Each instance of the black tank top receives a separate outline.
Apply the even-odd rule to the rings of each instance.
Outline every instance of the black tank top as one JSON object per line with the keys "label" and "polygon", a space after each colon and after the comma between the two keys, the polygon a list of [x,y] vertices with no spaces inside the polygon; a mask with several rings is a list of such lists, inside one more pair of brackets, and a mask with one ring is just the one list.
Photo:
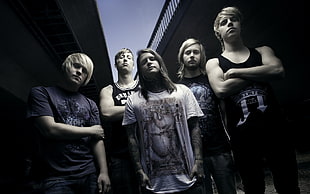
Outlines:
{"label": "black tank top", "polygon": [[[228,128],[232,129],[233,128],[241,126],[251,122],[255,123],[257,118],[259,118],[258,122],[263,118],[273,117],[279,113],[275,111],[279,109],[279,107],[274,94],[271,87],[269,83],[265,82],[252,82],[254,83],[242,89],[237,93],[226,98],[225,101],[227,114]],[[260,53],[253,48],[250,48],[250,56],[245,62],[236,64],[221,55],[218,57],[219,61],[219,65],[222,69],[224,73],[231,68],[245,68],[250,67],[259,66],[263,65]]]}
{"label": "black tank top", "polygon": [[[108,145],[107,146],[108,153],[110,156],[119,157],[129,157],[128,147],[128,143],[126,130],[122,125],[122,120],[118,120],[110,123],[110,127],[107,136],[108,134],[107,141]],[[139,83],[137,80],[135,85],[134,85],[130,88],[123,89],[116,83],[112,83],[113,89],[112,96],[114,101],[114,105],[119,106],[125,106],[127,99],[127,97],[139,89]]]}

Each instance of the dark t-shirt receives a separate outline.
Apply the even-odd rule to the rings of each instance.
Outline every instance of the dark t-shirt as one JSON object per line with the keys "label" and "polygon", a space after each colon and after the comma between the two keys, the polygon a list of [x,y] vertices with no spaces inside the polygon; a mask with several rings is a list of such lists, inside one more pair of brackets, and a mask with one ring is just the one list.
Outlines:
{"label": "dark t-shirt", "polygon": [[204,155],[213,155],[228,151],[230,150],[228,138],[225,131],[222,121],[219,109],[219,101],[211,88],[207,77],[201,74],[202,75],[192,78],[184,78],[179,82],[189,87],[198,101],[200,107],[204,114],[204,116],[200,118],[199,123],[201,130],[203,138],[202,137],[203,143],[203,147]]}
{"label": "dark t-shirt", "polygon": [[[95,102],[88,98],[77,92],[69,92],[57,87],[45,87],[39,86],[31,89],[28,101],[27,118],[33,118],[41,116],[49,116],[54,117],[55,122],[81,127],[85,127],[100,124],[99,111]],[[67,177],[78,178],[87,175],[96,171],[92,149],[92,144],[91,137],[85,137],[74,140],[58,140],[46,138],[40,134],[40,153],[42,157],[42,161],[44,162],[42,171],[46,177]]]}

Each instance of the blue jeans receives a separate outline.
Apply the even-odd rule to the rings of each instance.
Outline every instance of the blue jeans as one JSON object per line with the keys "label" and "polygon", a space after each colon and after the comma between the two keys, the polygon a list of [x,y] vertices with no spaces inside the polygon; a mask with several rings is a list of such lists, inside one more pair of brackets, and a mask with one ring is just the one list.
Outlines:
{"label": "blue jeans", "polygon": [[130,159],[131,158],[120,158],[112,157],[110,158],[109,171],[111,181],[111,185],[113,193],[114,194],[139,194],[139,184],[134,169],[134,167]]}
{"label": "blue jeans", "polygon": [[48,194],[98,194],[97,178],[97,174],[91,174],[84,177],[82,177],[78,179],[74,179],[60,178],[50,179],[43,181],[43,193]]}
{"label": "blue jeans", "polygon": [[213,194],[212,181],[211,175],[212,176],[219,194],[236,194],[235,171],[234,163],[233,158],[231,153],[227,152],[226,153],[222,153],[217,155],[211,156],[205,156],[204,159],[204,168],[205,176],[204,182],[205,186],[206,194]]}

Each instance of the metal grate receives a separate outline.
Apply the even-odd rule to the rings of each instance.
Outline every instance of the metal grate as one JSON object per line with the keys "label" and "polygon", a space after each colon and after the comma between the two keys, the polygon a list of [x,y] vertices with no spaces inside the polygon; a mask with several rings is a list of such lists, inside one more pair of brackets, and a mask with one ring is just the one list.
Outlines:
{"label": "metal grate", "polygon": [[[79,44],[65,18],[62,11],[55,0],[10,0],[11,4],[22,19],[25,24],[39,41],[53,59],[55,59],[55,64],[57,64],[57,68],[60,68],[62,62],[69,54],[77,52],[81,52],[81,48]],[[98,89],[96,83],[92,77],[87,86],[84,86],[80,89],[81,93],[94,100],[97,101],[98,97]]]}

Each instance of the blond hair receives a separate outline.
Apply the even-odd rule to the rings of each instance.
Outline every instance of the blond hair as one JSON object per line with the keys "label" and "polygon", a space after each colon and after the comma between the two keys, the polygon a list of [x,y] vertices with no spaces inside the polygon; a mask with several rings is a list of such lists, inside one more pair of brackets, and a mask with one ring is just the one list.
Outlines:
{"label": "blond hair", "polygon": [[215,35],[220,42],[221,44],[222,50],[224,50],[224,45],[223,40],[221,36],[218,31],[220,24],[221,19],[226,16],[233,16],[237,18],[241,23],[243,19],[243,18],[242,14],[238,8],[236,7],[225,7],[220,11],[216,17],[215,21],[214,22],[213,28],[215,33]]}
{"label": "blond hair", "polygon": [[68,71],[69,68],[73,66],[73,64],[78,63],[85,67],[87,71],[87,76],[83,84],[84,86],[87,85],[90,80],[93,73],[93,70],[94,66],[92,60],[86,54],[82,53],[74,53],[67,56],[67,57],[62,64],[62,71],[64,72]]}
{"label": "blond hair", "polygon": [[200,41],[196,39],[192,38],[189,38],[183,42],[179,50],[178,55],[178,60],[179,68],[177,74],[177,75],[179,79],[183,79],[185,69],[184,71],[184,69],[185,63],[184,65],[183,55],[186,49],[191,46],[195,44],[198,44],[200,48],[200,62],[199,66],[202,73],[205,74],[204,66],[206,62],[206,55],[204,47]]}

